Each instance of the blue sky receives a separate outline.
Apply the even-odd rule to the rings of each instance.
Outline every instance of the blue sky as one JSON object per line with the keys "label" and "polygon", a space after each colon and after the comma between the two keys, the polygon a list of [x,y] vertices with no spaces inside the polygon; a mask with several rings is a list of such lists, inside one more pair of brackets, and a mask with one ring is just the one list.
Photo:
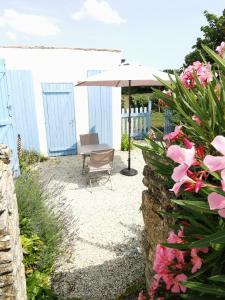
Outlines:
{"label": "blue sky", "polygon": [[0,33],[2,45],[35,45],[81,47],[108,48],[121,49],[125,58],[131,62],[135,62],[160,69],[180,67],[184,60],[184,56],[191,51],[191,47],[195,42],[197,37],[201,36],[200,27],[206,23],[205,17],[203,15],[204,10],[220,15],[225,7],[224,2],[219,0],[191,0],[187,1],[181,0],[141,0],[137,1],[131,0],[49,0],[0,0]]}

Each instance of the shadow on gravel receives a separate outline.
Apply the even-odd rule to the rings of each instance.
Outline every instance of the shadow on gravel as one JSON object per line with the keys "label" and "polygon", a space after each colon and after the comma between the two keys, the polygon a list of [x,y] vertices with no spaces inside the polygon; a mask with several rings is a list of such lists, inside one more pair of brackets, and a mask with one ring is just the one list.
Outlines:
{"label": "shadow on gravel", "polygon": [[140,226],[123,224],[119,223],[134,234],[133,238],[129,238],[126,242],[122,243],[105,245],[98,243],[94,243],[84,239],[80,240],[84,243],[89,244],[101,249],[105,249],[114,252],[117,258],[103,262],[103,264],[91,266],[81,269],[71,269],[64,272],[62,271],[56,271],[53,277],[53,286],[60,299],[104,300],[127,299],[135,299],[133,295],[127,298],[116,298],[125,293],[128,287],[131,291],[133,286],[134,288],[141,287],[144,283],[144,261],[142,249],[139,247],[142,243],[143,233]]}
{"label": "shadow on gravel", "polygon": [[[41,171],[46,172],[46,165],[47,167],[49,176],[48,177],[48,182],[45,182],[45,185],[55,181],[58,183],[59,187],[69,183],[71,183],[75,186],[74,188],[75,190],[88,188],[87,184],[86,175],[82,173],[82,165],[83,163],[81,155],[76,155],[72,156],[60,157],[53,158],[39,165],[39,171],[41,176]],[[115,174],[120,173],[121,170],[127,166],[121,159],[120,155],[114,155],[114,168],[112,174],[112,179]],[[104,187],[104,183],[103,185],[105,175],[99,173],[96,177],[94,184],[94,186]]]}

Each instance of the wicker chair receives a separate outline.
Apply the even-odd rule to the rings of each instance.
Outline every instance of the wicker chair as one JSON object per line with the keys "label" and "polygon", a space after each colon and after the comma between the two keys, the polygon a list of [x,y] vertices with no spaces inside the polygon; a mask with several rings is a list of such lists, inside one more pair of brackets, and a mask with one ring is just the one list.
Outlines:
{"label": "wicker chair", "polygon": [[90,160],[88,163],[88,176],[87,183],[89,183],[92,189],[91,173],[101,172],[107,172],[109,176],[107,180],[108,181],[109,180],[111,185],[111,189],[112,191],[111,172],[113,168],[114,149],[109,150],[96,152],[91,152],[90,159]]}

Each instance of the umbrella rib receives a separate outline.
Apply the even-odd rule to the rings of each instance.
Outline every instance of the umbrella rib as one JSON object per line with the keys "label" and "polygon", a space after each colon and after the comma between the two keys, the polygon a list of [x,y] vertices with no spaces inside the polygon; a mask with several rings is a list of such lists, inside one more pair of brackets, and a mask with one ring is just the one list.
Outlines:
{"label": "umbrella rib", "polygon": [[118,87],[120,82],[120,80],[116,83],[116,87]]}

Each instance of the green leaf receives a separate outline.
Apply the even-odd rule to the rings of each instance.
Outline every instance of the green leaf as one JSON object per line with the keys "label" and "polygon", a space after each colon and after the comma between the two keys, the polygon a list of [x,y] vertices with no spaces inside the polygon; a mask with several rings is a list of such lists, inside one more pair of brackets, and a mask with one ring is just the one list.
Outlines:
{"label": "green leaf", "polygon": [[208,47],[206,45],[202,45],[203,48],[213,60],[217,63],[218,63],[218,64],[225,73],[225,60],[222,58],[212,50]]}
{"label": "green leaf", "polygon": [[191,246],[193,248],[202,248],[207,247],[213,244],[225,244],[225,230],[223,230],[210,235],[205,236],[204,238],[198,241],[192,243]]}
{"label": "green leaf", "polygon": [[166,88],[172,91],[174,90],[174,86],[170,83],[167,81],[165,81],[156,76],[154,76],[157,80],[163,84]]}
{"label": "green leaf", "polygon": [[225,275],[216,275],[208,278],[210,279],[208,280],[216,281],[217,282],[221,282],[225,283]]}
{"label": "green leaf", "polygon": [[186,250],[190,248],[190,243],[183,243],[185,244],[179,243],[180,244],[176,243],[161,243],[161,245],[166,247],[175,249]]}
{"label": "green leaf", "polygon": [[202,201],[190,200],[180,200],[172,199],[171,201],[181,206],[183,206],[200,212],[201,213],[214,214],[218,214],[215,212],[210,210],[207,202]]}
{"label": "green leaf", "polygon": [[188,288],[202,293],[214,295],[223,296],[225,295],[225,289],[218,286],[213,285],[205,284],[198,282],[197,282],[186,281],[181,283],[186,286]]}

